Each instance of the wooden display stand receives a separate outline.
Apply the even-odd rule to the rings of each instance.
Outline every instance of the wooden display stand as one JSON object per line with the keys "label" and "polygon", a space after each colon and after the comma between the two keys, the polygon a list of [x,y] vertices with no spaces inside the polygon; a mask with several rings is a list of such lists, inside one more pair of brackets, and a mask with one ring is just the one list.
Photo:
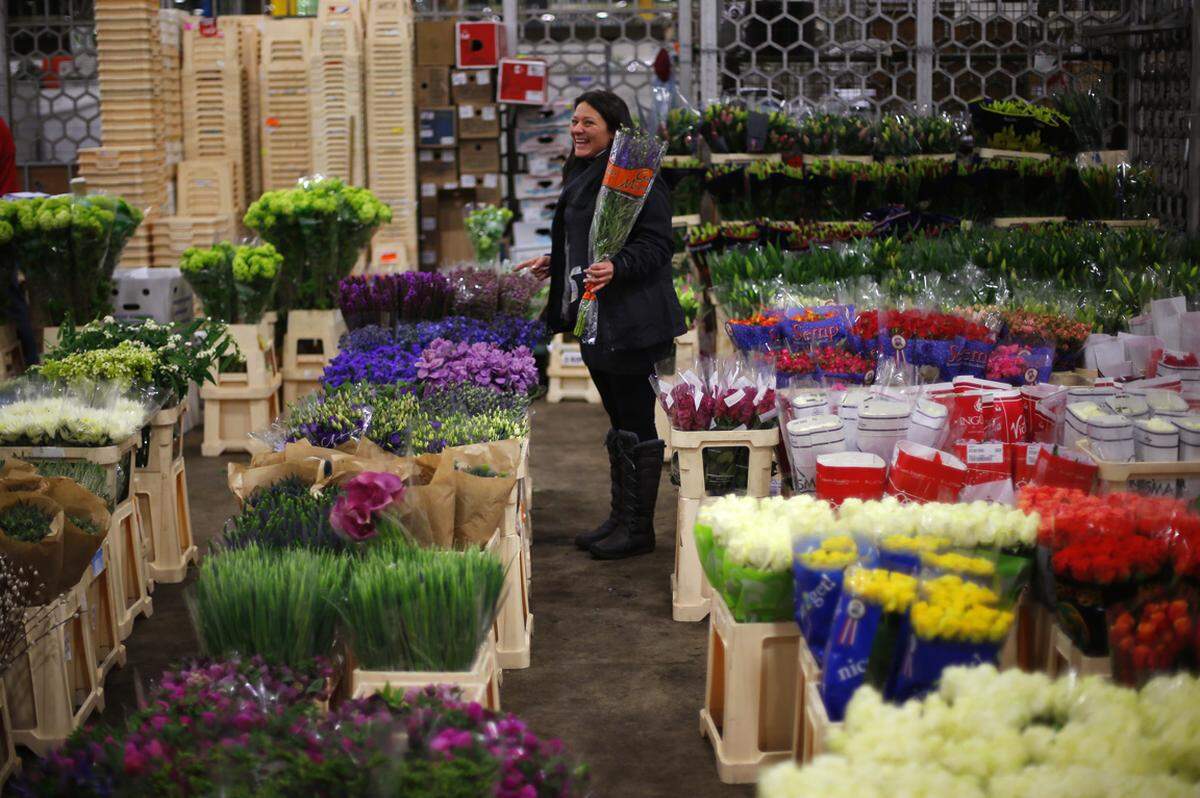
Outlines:
{"label": "wooden display stand", "polygon": [[690,367],[694,364],[699,354],[699,338],[697,330],[693,329],[675,339],[675,362],[677,371]]}
{"label": "wooden display stand", "polygon": [[802,635],[798,644],[797,684],[795,698],[795,722],[792,751],[793,759],[798,762],[809,762],[813,755],[808,746],[809,739],[807,726],[809,691],[810,687],[819,689],[821,682],[821,670],[805,639]]}
{"label": "wooden display stand", "polygon": [[109,564],[112,560],[110,552],[112,543],[107,536],[89,566],[85,571],[77,588],[80,594],[80,605],[85,621],[82,628],[91,639],[91,647],[95,654],[98,684],[103,685],[108,673],[114,667],[123,667],[126,661],[126,648],[121,641],[116,609],[120,596],[120,586]]}
{"label": "wooden display stand", "polygon": [[20,760],[16,754],[12,732],[12,726],[9,714],[4,682],[0,679],[0,793],[9,777],[20,768]]}
{"label": "wooden display stand", "polygon": [[1038,217],[997,217],[992,220],[992,226],[999,228],[1006,228],[1022,226],[1032,226],[1044,224],[1061,224],[1067,222],[1067,217],[1063,216],[1040,216]]}
{"label": "wooden display stand", "polygon": [[549,378],[548,402],[557,403],[566,400],[582,400],[592,404],[599,404],[601,400],[598,392],[583,361],[578,342],[565,342],[563,334],[554,335],[550,348],[550,360],[547,370]]}
{"label": "wooden display stand", "polygon": [[134,621],[138,616],[150,617],[153,612],[153,601],[150,595],[152,581],[149,574],[148,549],[149,545],[143,534],[142,519],[136,502],[132,495],[113,510],[109,534],[111,560],[108,564],[117,587],[115,607],[119,640],[126,640],[131,633]]}
{"label": "wooden display stand", "polygon": [[708,653],[705,705],[699,715],[701,735],[709,738],[714,748],[719,778],[726,783],[749,783],[755,781],[762,767],[784,761],[791,757],[794,728],[795,692],[797,685],[799,630],[794,622],[764,623],[736,623],[720,595],[716,593],[712,600]]}
{"label": "wooden display stand", "polygon": [[1055,627],[1052,633],[1052,647],[1046,663],[1046,673],[1054,678],[1069,672],[1082,676],[1096,675],[1107,678],[1111,676],[1111,660],[1109,656],[1095,657],[1084,655],[1060,628]]}
{"label": "wooden display stand", "polygon": [[156,582],[179,583],[185,579],[189,564],[197,558],[198,550],[193,540],[186,480],[185,460],[182,454],[181,417],[183,408],[182,404],[158,412],[151,421],[150,456],[147,466],[137,471],[134,481],[135,498],[151,545],[149,556],[149,575]]}
{"label": "wooden display stand", "polygon": [[874,156],[870,155],[823,154],[803,154],[802,157],[805,163],[830,162],[843,162],[861,164],[873,164],[875,160]]}
{"label": "wooden display stand", "polygon": [[830,721],[820,690],[820,676],[816,680],[807,682],[805,688],[803,732],[802,762],[808,763],[827,750],[828,737],[831,731],[841,728],[842,724]]}
{"label": "wooden display stand", "polygon": [[279,391],[283,380],[278,368],[274,343],[274,323],[264,320],[257,324],[229,325],[227,329],[237,344],[246,362],[244,372],[222,372],[217,375],[216,384],[204,384],[200,390],[200,397],[205,400],[204,421],[204,437],[201,449],[203,457],[219,456],[227,451],[249,452],[249,433],[266,428],[280,413]]}
{"label": "wooden display stand", "polygon": [[709,615],[713,591],[700,564],[693,530],[702,500],[679,497],[678,504],[674,571],[670,579],[672,599],[672,619],[681,622],[694,622],[702,620]]}
{"label": "wooden display stand", "polygon": [[454,672],[387,671],[373,671],[356,668],[351,669],[350,696],[355,699],[368,697],[387,687],[398,689],[417,688],[429,685],[448,685],[461,688],[464,700],[478,702],[486,708],[495,711],[501,710],[496,656],[491,643],[487,641],[482,645],[470,671]]}
{"label": "wooden display stand", "polygon": [[14,325],[10,324],[0,325],[0,379],[6,379],[18,376],[24,372],[25,368],[24,358],[20,342],[17,336]]}
{"label": "wooden display stand", "polygon": [[774,451],[779,441],[778,427],[763,430],[739,431],[707,431],[687,432],[670,429],[670,441],[679,458],[680,486],[678,494],[675,564],[670,580],[672,593],[672,616],[675,621],[690,622],[702,620],[708,614],[712,592],[700,564],[693,531],[701,502],[706,497],[703,458],[703,449],[718,447],[744,447],[750,450],[746,495],[761,498],[769,495]]}
{"label": "wooden display stand", "polygon": [[306,310],[292,310],[287,313],[287,328],[283,358],[283,401],[285,406],[304,396],[319,390],[321,377],[325,366],[337,353],[339,339],[348,331],[339,310],[318,311]]}
{"label": "wooden display stand", "polygon": [[1103,494],[1128,490],[1130,481],[1167,481],[1200,477],[1200,460],[1185,460],[1170,462],[1133,462],[1125,463],[1102,460],[1092,450],[1088,440],[1084,439],[1077,442],[1077,447],[1091,456],[1098,467],[1098,493]]}
{"label": "wooden display stand", "polygon": [[502,669],[524,669],[530,666],[533,617],[529,608],[528,588],[529,584],[524,536],[519,527],[517,511],[519,486],[514,486],[513,493],[505,513],[506,521],[501,529],[497,554],[505,570],[505,584],[495,625],[497,640],[496,657]]}
{"label": "wooden display stand", "polygon": [[979,157],[984,160],[1015,160],[1028,159],[1042,161],[1051,159],[1051,154],[1039,152],[1031,152],[990,148],[979,148],[978,153]]}
{"label": "wooden display stand", "polygon": [[1114,229],[1137,228],[1147,228],[1154,229],[1159,226],[1159,220],[1156,218],[1148,218],[1146,219],[1125,219],[1099,220],[1098,223]]}
{"label": "wooden display stand", "polygon": [[25,747],[43,757],[60,744],[94,712],[104,709],[103,689],[98,681],[95,653],[91,648],[91,637],[85,633],[77,588],[66,592],[50,612],[34,618],[33,611],[27,612],[29,645],[3,676],[14,743]]}

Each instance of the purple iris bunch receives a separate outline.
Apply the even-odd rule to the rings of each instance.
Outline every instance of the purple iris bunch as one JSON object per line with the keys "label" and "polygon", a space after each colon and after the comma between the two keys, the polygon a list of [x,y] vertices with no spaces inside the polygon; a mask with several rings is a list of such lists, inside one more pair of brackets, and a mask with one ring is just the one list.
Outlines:
{"label": "purple iris bunch", "polygon": [[493,388],[494,390],[527,393],[538,384],[538,374],[532,354],[525,346],[508,352],[484,341],[471,344],[435,339],[422,353],[416,364],[417,378],[427,386],[435,388],[464,383]]}
{"label": "purple iris bunch", "polygon": [[442,318],[449,311],[452,293],[450,279],[445,275],[434,273],[407,272],[390,274],[346,277],[339,284],[339,306],[349,326],[357,327],[379,318],[398,319],[406,321],[430,320]]}

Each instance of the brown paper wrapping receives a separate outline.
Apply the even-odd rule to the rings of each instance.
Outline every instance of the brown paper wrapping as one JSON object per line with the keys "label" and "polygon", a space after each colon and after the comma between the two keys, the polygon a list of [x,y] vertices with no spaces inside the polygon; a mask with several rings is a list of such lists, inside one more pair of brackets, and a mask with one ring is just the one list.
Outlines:
{"label": "brown paper wrapping", "polygon": [[25,579],[30,582],[31,594],[28,600],[31,605],[45,604],[62,592],[64,553],[64,517],[60,505],[41,493],[25,492],[10,492],[0,494],[0,510],[21,502],[38,506],[54,514],[50,534],[35,544],[10,538],[0,530],[0,552],[25,572]]}
{"label": "brown paper wrapping", "polygon": [[455,530],[454,543],[457,548],[486,545],[502,521],[506,505],[516,481],[515,468],[504,477],[479,477],[456,469],[455,465],[469,467],[486,464],[498,471],[503,471],[507,462],[506,448],[494,443],[451,448],[443,451],[441,462],[433,477],[432,484],[453,484],[455,488]]}

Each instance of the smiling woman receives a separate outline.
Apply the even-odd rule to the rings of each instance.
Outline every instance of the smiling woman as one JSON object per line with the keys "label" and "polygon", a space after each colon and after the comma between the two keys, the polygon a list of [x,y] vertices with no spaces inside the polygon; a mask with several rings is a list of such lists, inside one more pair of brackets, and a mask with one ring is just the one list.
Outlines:
{"label": "smiling woman", "polygon": [[[654,394],[648,381],[656,363],[672,354],[674,338],[686,329],[672,282],[670,264],[672,250],[670,196],[665,181],[653,179],[653,170],[622,169],[622,164],[610,164],[609,157],[618,129],[635,127],[625,102],[613,92],[598,90],[584,93],[577,99],[570,126],[572,148],[563,172],[563,188],[552,223],[552,252],[519,265],[550,281],[550,293],[544,320],[557,333],[575,329],[585,286],[598,297],[595,342],[581,344],[583,357],[612,424],[606,440],[610,461],[612,506],[609,517],[596,530],[577,535],[576,544],[601,559],[616,559],[649,552],[654,549],[653,515],[662,463],[663,441],[657,438],[654,427]],[[591,264],[592,222],[602,184],[611,187],[614,180],[624,185],[642,182],[645,201],[624,243],[610,258]]]}

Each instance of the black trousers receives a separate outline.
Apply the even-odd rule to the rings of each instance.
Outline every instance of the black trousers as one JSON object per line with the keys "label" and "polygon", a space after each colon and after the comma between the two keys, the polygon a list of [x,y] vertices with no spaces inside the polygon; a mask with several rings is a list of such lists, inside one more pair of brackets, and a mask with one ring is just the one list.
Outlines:
{"label": "black trousers", "polygon": [[640,442],[657,439],[654,419],[654,406],[657,399],[647,374],[628,374],[616,373],[589,368],[592,379],[597,388],[613,428],[637,433]]}

